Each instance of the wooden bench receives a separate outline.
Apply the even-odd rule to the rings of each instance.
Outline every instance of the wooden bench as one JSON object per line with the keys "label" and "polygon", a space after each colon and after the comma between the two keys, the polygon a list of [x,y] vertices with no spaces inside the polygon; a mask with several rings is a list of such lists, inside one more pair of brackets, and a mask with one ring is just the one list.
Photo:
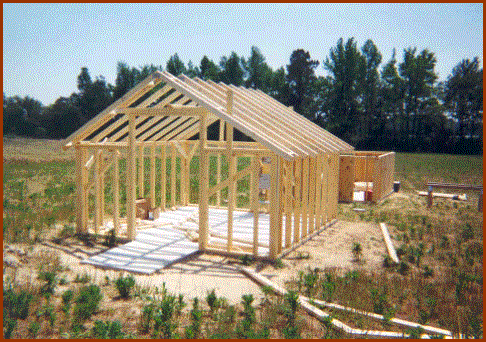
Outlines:
{"label": "wooden bench", "polygon": [[433,188],[454,189],[479,191],[478,206],[478,212],[482,212],[483,208],[483,186],[477,186],[465,184],[442,183],[432,182],[428,182],[427,185],[428,189],[427,202],[428,209],[432,206],[433,196]]}

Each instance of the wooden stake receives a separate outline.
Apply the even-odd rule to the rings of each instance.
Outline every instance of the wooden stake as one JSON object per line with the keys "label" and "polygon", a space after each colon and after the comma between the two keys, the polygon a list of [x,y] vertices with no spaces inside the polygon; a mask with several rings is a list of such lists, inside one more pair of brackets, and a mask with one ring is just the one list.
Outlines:
{"label": "wooden stake", "polygon": [[133,240],[135,239],[136,231],[135,227],[136,207],[135,201],[136,199],[136,150],[135,143],[136,139],[135,132],[136,128],[135,123],[136,117],[130,114],[129,121],[129,144],[127,166],[127,204],[126,202],[127,210],[127,231],[128,239]]}

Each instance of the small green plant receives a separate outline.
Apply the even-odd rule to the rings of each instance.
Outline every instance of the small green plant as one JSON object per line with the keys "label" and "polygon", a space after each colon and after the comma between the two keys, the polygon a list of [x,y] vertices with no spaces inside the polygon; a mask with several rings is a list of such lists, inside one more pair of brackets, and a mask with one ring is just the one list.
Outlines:
{"label": "small green plant", "polygon": [[331,274],[326,274],[325,276],[325,280],[321,283],[322,291],[322,295],[323,299],[329,302],[332,301],[332,298],[336,288],[336,284],[333,280]]}
{"label": "small green plant", "polygon": [[285,267],[285,265],[281,259],[279,258],[277,258],[273,263],[273,267],[277,269],[281,269]]}
{"label": "small green plant", "polygon": [[213,317],[215,313],[220,306],[220,303],[215,293],[215,292],[214,288],[210,293],[209,291],[206,297],[206,301],[210,309],[210,312]]}
{"label": "small green plant", "polygon": [[150,331],[154,312],[155,312],[155,305],[153,302],[147,305],[146,305],[142,308],[142,312],[140,318],[140,332],[142,333],[146,333]]}
{"label": "small green plant", "polygon": [[14,320],[19,319],[25,319],[28,317],[30,304],[33,298],[33,294],[21,289],[17,292],[12,289],[11,284],[7,289],[3,288],[3,294],[4,298],[3,302],[4,318],[6,314]]}
{"label": "small green plant", "polygon": [[154,337],[157,338],[159,337],[159,332],[161,333],[161,337],[165,339],[173,337],[174,330],[176,329],[176,325],[172,321],[173,316],[175,311],[175,303],[176,301],[175,296],[167,294],[162,299],[160,304],[160,308],[154,313]]}
{"label": "small green plant", "polygon": [[185,330],[185,337],[189,339],[194,339],[198,338],[200,334],[200,330],[202,322],[203,313],[201,309],[199,307],[199,302],[197,297],[195,297],[193,301],[193,307],[190,313],[190,318],[191,322],[190,326],[186,327]]}
{"label": "small green plant", "polygon": [[383,267],[388,268],[394,267],[395,263],[389,255],[385,255],[383,259]]}
{"label": "small green plant", "polygon": [[116,320],[112,322],[106,321],[96,320],[91,331],[91,337],[99,339],[118,339],[123,338],[126,334],[122,331],[122,327],[120,322]]}
{"label": "small green plant", "polygon": [[132,275],[127,275],[129,276],[125,277],[120,276],[115,282],[116,287],[120,295],[120,297],[125,298],[125,299],[130,297],[130,293],[132,289],[135,285],[135,280]]}
{"label": "small green plant", "polygon": [[41,288],[41,293],[48,297],[54,293],[56,285],[57,285],[58,281],[57,273],[54,271],[40,271],[38,275],[38,279],[47,282]]}
{"label": "small green plant", "polygon": [[74,315],[74,319],[73,323],[76,325],[85,321],[88,319],[97,311],[99,303],[102,298],[101,289],[96,285],[92,284],[88,286],[81,287],[75,299]]}
{"label": "small green plant", "polygon": [[116,245],[116,241],[115,230],[113,229],[111,229],[105,237],[105,239],[103,243],[103,245],[108,247],[111,248],[115,247]]}
{"label": "small green plant", "polygon": [[378,314],[384,314],[385,311],[388,307],[388,301],[386,293],[384,289],[381,290],[381,291],[377,288],[372,288],[370,291],[371,298],[373,305],[373,312],[377,313]]}
{"label": "small green plant", "polygon": [[296,257],[297,260],[305,260],[310,259],[310,253],[306,252],[298,252],[297,256]]}
{"label": "small green plant", "polygon": [[85,273],[81,276],[78,274],[76,274],[76,276],[74,280],[75,283],[81,283],[86,284],[90,282],[91,281],[91,277],[86,273]]}
{"label": "small green plant", "polygon": [[250,266],[254,261],[254,260],[253,256],[249,255],[250,254],[246,254],[244,255],[239,257],[240,262],[245,266]]}
{"label": "small green plant", "polygon": [[362,253],[362,247],[360,243],[356,242],[353,243],[352,252],[354,260],[354,261],[359,262],[361,261]]}
{"label": "small green plant", "polygon": [[427,278],[432,277],[433,277],[434,273],[433,269],[426,265],[423,268],[423,274],[422,272],[423,277]]}
{"label": "small green plant", "polygon": [[474,238],[474,230],[472,226],[468,223],[461,228],[461,232],[460,236],[465,242]]}
{"label": "small green plant", "polygon": [[36,338],[38,333],[40,329],[40,323],[36,321],[29,323],[28,329],[29,337],[34,339]]}
{"label": "small green plant", "polygon": [[316,270],[313,271],[309,269],[307,274],[306,272],[303,279],[304,283],[304,285],[306,288],[306,295],[310,297],[313,290],[319,279],[319,275]]}
{"label": "small green plant", "polygon": [[407,275],[410,268],[410,266],[405,261],[401,261],[398,266],[397,271],[402,275]]}
{"label": "small green plant", "polygon": [[66,314],[68,313],[71,306],[71,301],[74,295],[73,291],[69,289],[62,294],[62,298],[63,304],[62,311]]}

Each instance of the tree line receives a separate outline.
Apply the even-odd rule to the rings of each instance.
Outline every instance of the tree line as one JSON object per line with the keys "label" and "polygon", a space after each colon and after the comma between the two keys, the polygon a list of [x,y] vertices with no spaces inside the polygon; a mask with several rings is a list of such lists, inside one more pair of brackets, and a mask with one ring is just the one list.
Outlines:
{"label": "tree line", "polygon": [[[399,151],[474,154],[482,154],[483,70],[477,57],[460,61],[444,82],[439,82],[435,68],[437,61],[434,53],[425,49],[420,51],[412,47],[404,49],[399,62],[395,49],[391,59],[382,65],[382,55],[372,40],[368,40],[360,48],[354,38],[345,40],[341,38],[322,62],[312,59],[309,52],[299,49],[292,51],[288,65],[274,70],[266,63],[265,58],[258,48],[253,46],[249,57],[238,56],[235,52],[221,58],[218,64],[205,55],[197,66],[190,61],[186,65],[175,52],[166,63],[165,70],[175,75],[185,74],[190,77],[259,89],[361,150],[390,150]],[[3,134],[57,139],[66,137],[128,91],[155,70],[163,70],[162,66],[150,65],[131,67],[119,61],[114,85],[107,83],[103,76],[92,78],[87,67],[83,67],[77,77],[77,91],[68,97],[61,97],[48,107],[28,96],[23,98],[16,96],[3,98]],[[320,66],[325,69],[327,76],[316,76],[316,69]]]}

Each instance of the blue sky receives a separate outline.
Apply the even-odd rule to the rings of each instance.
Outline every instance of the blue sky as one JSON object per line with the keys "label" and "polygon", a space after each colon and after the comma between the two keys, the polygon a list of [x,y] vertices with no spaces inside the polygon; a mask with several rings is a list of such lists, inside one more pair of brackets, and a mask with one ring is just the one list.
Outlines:
{"label": "blue sky", "polygon": [[483,61],[483,4],[276,4],[42,4],[3,4],[3,90],[7,96],[29,95],[49,105],[60,96],[67,96],[76,91],[76,79],[81,67],[87,66],[92,77],[102,75],[113,85],[116,74],[116,62],[122,61],[136,67],[147,64],[165,65],[170,56],[177,52],[186,65],[190,59],[197,66],[204,54],[218,63],[221,56],[228,56],[233,50],[240,56],[249,57],[251,45],[257,46],[266,58],[267,63],[274,69],[288,64],[290,55],[294,49],[302,48],[310,52],[312,58],[321,62],[316,73],[326,75],[321,63],[340,38],[355,37],[360,48],[367,39],[373,39],[383,56],[383,63],[391,58],[393,48],[397,48],[397,58],[401,62],[404,47],[417,47],[419,51],[426,48],[435,53],[438,61],[436,69],[441,80],[445,80],[455,65],[463,59],[477,56]]}

